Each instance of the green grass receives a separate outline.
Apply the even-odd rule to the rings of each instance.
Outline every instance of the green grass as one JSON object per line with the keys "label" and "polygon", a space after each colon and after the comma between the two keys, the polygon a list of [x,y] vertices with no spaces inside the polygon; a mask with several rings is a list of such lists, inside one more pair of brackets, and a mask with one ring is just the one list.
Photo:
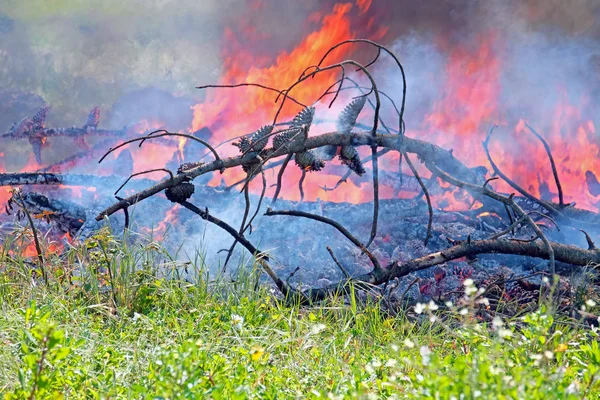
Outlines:
{"label": "green grass", "polygon": [[[50,276],[50,285],[32,284],[30,267],[18,257],[5,258],[10,247],[18,248],[19,240],[2,239],[0,285],[1,308],[0,325],[0,390],[6,398],[185,398],[243,399],[248,398],[411,398],[452,399],[564,399],[597,398],[600,357],[596,331],[559,323],[542,309],[516,321],[496,321],[493,326],[476,322],[475,310],[486,307],[475,291],[460,306],[434,310],[435,306],[426,306],[418,322],[403,315],[388,318],[376,304],[365,304],[352,297],[346,306],[339,297],[307,309],[285,304],[267,285],[257,284],[258,272],[250,265],[233,282],[224,280],[209,281],[201,264],[188,266],[200,276],[194,283],[186,283],[170,270],[170,257],[154,242],[127,246],[105,232],[69,251],[67,259],[48,258],[46,266]],[[75,266],[82,272],[68,277]]]}

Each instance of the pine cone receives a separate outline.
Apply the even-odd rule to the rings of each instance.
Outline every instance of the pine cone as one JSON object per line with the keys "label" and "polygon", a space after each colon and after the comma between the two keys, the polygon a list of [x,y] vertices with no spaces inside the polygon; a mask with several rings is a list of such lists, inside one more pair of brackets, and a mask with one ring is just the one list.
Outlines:
{"label": "pine cone", "polygon": [[175,186],[170,187],[165,190],[165,194],[168,200],[172,202],[179,203],[183,202],[189,199],[193,195],[195,188],[193,184],[188,182],[183,182]]}
{"label": "pine cone", "polygon": [[100,116],[100,112],[99,107],[96,106],[91,110],[83,127],[83,129],[92,128],[96,129],[99,123]]}
{"label": "pine cone", "polygon": [[32,147],[33,152],[37,163],[42,165],[42,159],[41,150],[44,143],[42,138],[36,137],[30,137],[28,140]]}
{"label": "pine cone", "polygon": [[50,107],[47,105],[45,105],[40,108],[32,118],[33,126],[34,129],[40,129],[44,128],[44,126],[48,111]]}
{"label": "pine cone", "polygon": [[307,151],[305,152],[300,152],[295,154],[295,161],[298,166],[302,169],[306,171],[320,171],[325,166],[325,162],[321,159],[317,158],[312,151]]}
{"label": "pine cone", "polygon": [[296,140],[302,137],[302,132],[301,128],[293,128],[286,130],[279,134],[274,137],[273,142],[273,148],[276,150],[293,140]]}
{"label": "pine cone", "polygon": [[12,125],[10,132],[12,135],[17,136],[21,136],[28,132],[32,129],[33,125],[33,124],[32,120],[27,117],[24,117],[18,122]]}
{"label": "pine cone", "polygon": [[251,143],[250,147],[251,151],[261,152],[268,144],[269,136],[273,130],[273,125],[268,125],[264,126],[251,135],[250,142]]}
{"label": "pine cone", "polygon": [[350,132],[356,123],[358,117],[364,106],[366,102],[367,96],[362,96],[355,99],[347,105],[344,109],[340,114],[338,118],[337,125],[337,130],[342,133],[350,133]]}
{"label": "pine cone", "polygon": [[235,146],[239,148],[241,154],[242,153],[246,153],[250,150],[251,144],[251,143],[250,139],[246,136],[242,137],[238,142],[231,143]]}
{"label": "pine cone", "polygon": [[315,107],[309,106],[300,111],[294,118],[291,123],[291,127],[300,128],[304,125],[306,125],[307,129],[310,129],[311,124],[312,124],[315,112]]}
{"label": "pine cone", "polygon": [[345,145],[347,146],[342,146],[339,157],[343,164],[347,166],[358,175],[361,176],[365,173],[365,170],[360,159],[358,152],[354,147],[350,145]]}

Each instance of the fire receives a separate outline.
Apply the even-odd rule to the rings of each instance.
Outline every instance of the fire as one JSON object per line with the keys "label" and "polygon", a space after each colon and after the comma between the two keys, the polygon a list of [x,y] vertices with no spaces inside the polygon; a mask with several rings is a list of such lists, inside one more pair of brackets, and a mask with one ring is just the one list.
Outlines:
{"label": "fire", "polygon": [[[255,66],[262,63],[250,53],[235,47],[235,39],[230,31],[226,33],[225,42],[236,51],[224,54],[224,72],[219,84],[233,84],[245,82],[260,83],[279,88],[286,88],[296,81],[307,66],[315,65],[332,44],[354,37],[351,31],[349,15],[353,5],[349,3],[340,3],[335,5],[332,12],[322,17],[322,24],[320,29],[307,35],[294,50],[280,53],[271,65],[261,67]],[[272,121],[278,104],[273,104],[276,94],[251,87],[245,88],[209,90],[205,102],[195,105],[192,132],[208,125],[213,131],[218,143],[245,133],[249,133]],[[318,182],[311,180],[309,174],[305,188],[305,199],[314,200],[318,197],[325,200],[335,197],[337,201],[356,201],[370,196],[356,193],[360,189],[350,187],[328,194],[317,186],[335,184],[340,177],[319,174]],[[325,89],[337,79],[337,75],[333,72],[320,74],[307,83],[298,85],[290,95],[299,101],[310,104],[316,100]],[[296,168],[287,168],[286,174],[285,198],[299,199],[298,181],[302,173]],[[288,100],[279,121],[289,120],[299,110],[299,107]],[[224,179],[228,185],[244,177],[243,171],[239,169],[225,174]],[[236,155],[236,149],[231,146],[223,148],[226,155]],[[367,10],[370,1],[359,1],[360,10]],[[211,185],[219,185],[222,177],[218,175],[211,181]],[[251,186],[260,192],[260,184]],[[331,58],[339,57],[341,52]]]}
{"label": "fire", "polygon": [[[536,138],[524,129],[524,120],[514,117],[515,111],[504,109],[500,99],[504,54],[501,37],[496,32],[483,32],[475,42],[457,44],[445,38],[438,40],[438,48],[448,56],[441,95],[421,121],[410,121],[408,136],[424,137],[448,149],[456,148],[457,157],[471,167],[482,166],[491,169],[481,144],[492,124],[498,124],[503,131],[514,131],[509,139],[493,138],[490,150],[496,162],[504,172],[535,195],[558,201],[545,149]],[[225,32],[224,71],[219,84],[260,83],[279,88],[286,88],[297,79],[306,67],[315,64],[332,45],[354,37],[350,16],[353,4],[339,2],[328,15],[315,14],[313,20],[323,20],[320,29],[309,34],[291,51],[279,54],[273,62],[252,55],[251,51],[238,46],[232,31]],[[550,128],[539,126],[553,150],[567,201],[576,201],[580,207],[596,209],[600,200],[600,166],[595,161],[600,153],[594,123],[586,120],[578,107],[566,101],[555,110]],[[232,89],[210,89],[204,102],[195,106],[192,132],[206,126],[212,129],[218,143],[251,131],[271,122],[278,105],[273,103],[276,94],[249,87]],[[355,185],[348,181],[333,192],[322,191],[319,186],[334,186],[339,177],[325,172],[307,175],[304,190],[306,200],[361,202],[373,200],[372,186],[368,184]],[[310,105],[338,76],[331,72],[297,86],[290,95]],[[459,211],[471,205],[472,199],[460,191],[447,191],[433,199],[435,207]],[[287,169],[282,193],[286,199],[300,200],[298,185],[302,172],[294,167]],[[397,168],[397,155],[389,155],[380,161],[380,168],[392,171]],[[245,177],[241,168],[224,174],[225,183],[230,184]],[[288,101],[279,121],[290,119],[300,108]],[[410,196],[384,187],[380,194],[381,198],[401,198]],[[372,0],[356,0],[359,16],[368,13]],[[352,45],[339,49],[332,59],[348,58]],[[498,190],[514,192],[507,184],[493,183]],[[220,185],[222,177],[216,173],[210,185]],[[236,148],[225,147],[228,156],[236,155]],[[431,176],[421,165],[417,167],[424,177]],[[250,188],[257,192],[261,189],[260,183],[255,182]],[[324,131],[322,125],[313,130]],[[385,31],[374,35],[384,36]]]}

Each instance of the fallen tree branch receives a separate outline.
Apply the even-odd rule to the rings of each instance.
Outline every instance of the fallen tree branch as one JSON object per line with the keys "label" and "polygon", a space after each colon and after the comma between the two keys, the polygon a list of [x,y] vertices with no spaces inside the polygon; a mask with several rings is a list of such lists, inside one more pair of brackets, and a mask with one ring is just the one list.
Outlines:
{"label": "fallen tree branch", "polygon": [[[477,182],[480,178],[474,171],[467,167],[458,160],[448,151],[436,145],[421,140],[389,134],[378,134],[374,138],[370,132],[361,132],[349,134],[332,132],[308,138],[305,142],[293,142],[279,149],[266,149],[265,153],[274,158],[329,145],[340,146],[346,145],[359,146],[370,146],[374,140],[379,147],[388,148],[394,150],[417,154],[420,159],[434,162],[449,172],[464,177],[467,181]],[[144,190],[110,206],[95,218],[100,220],[115,213],[124,207],[132,205],[164,190],[169,187],[177,185],[187,179],[192,179],[207,173],[245,165],[249,166],[257,163],[257,156],[250,154],[246,155],[224,158],[219,162],[214,161],[185,171],[185,174],[178,174],[172,179],[164,180]]]}

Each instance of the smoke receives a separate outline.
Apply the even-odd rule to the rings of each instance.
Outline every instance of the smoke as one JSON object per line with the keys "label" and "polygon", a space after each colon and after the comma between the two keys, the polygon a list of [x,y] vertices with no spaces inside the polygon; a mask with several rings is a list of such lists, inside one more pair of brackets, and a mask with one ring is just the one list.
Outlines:
{"label": "smoke", "polygon": [[[0,132],[25,115],[32,115],[44,100],[52,106],[48,119],[48,126],[80,126],[93,106],[101,108],[101,126],[116,128],[145,119],[156,120],[170,130],[182,130],[192,125],[190,106],[204,100],[204,93],[193,88],[197,85],[217,82],[223,71],[223,56],[237,56],[242,64],[248,60],[258,68],[272,64],[281,52],[291,50],[321,23],[323,16],[330,12],[338,0],[281,1],[277,0],[107,0],[99,2],[28,0],[3,0],[0,5]],[[387,32],[382,40],[398,54],[406,70],[408,81],[406,117],[408,131],[445,136],[444,143],[456,148],[468,145],[459,134],[465,126],[445,119],[435,125],[427,118],[444,101],[453,103],[452,113],[464,123],[474,101],[456,102],[456,95],[462,88],[460,83],[452,83],[449,64],[468,75],[471,86],[463,96],[471,100],[481,98],[485,109],[475,127],[474,145],[481,154],[480,140],[491,123],[508,123],[525,116],[542,131],[550,130],[558,104],[569,104],[578,109],[582,119],[591,119],[598,127],[597,112],[600,101],[600,3],[596,0],[519,0],[497,1],[459,0],[382,0],[371,3],[371,8],[363,15],[356,5],[349,16],[354,37],[368,37],[382,28]],[[19,170],[27,161],[32,151],[27,144],[1,143],[2,163],[7,170]],[[397,71],[391,64],[374,69],[383,90],[398,100],[403,87]],[[68,140],[52,139],[52,148],[44,153],[48,162],[57,161],[78,150]],[[452,60],[457,49],[476,65]],[[224,237],[210,234],[215,246],[222,243]],[[355,58],[369,57],[358,50]],[[494,104],[485,104],[492,97]],[[480,44],[489,39],[486,47]]]}

